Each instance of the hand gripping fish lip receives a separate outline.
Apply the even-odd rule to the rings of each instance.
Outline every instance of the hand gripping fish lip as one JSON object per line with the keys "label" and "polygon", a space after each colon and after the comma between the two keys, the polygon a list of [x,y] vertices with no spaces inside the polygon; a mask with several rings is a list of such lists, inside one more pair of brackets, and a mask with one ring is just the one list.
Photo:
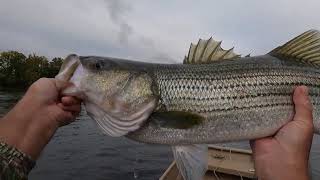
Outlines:
{"label": "hand gripping fish lip", "polygon": [[63,93],[82,97],[87,111],[90,117],[95,120],[102,131],[112,136],[124,136],[140,142],[172,145],[177,165],[184,179],[189,180],[200,179],[206,169],[207,151],[206,144],[254,139],[273,135],[278,129],[291,120],[294,113],[292,94],[295,87],[305,84],[309,89],[309,96],[314,108],[313,115],[315,132],[320,133],[320,32],[316,30],[309,30],[265,55],[249,57],[249,55],[242,57],[234,52],[234,48],[227,50],[221,49],[221,41],[216,41],[212,38],[205,40],[201,39],[195,44],[191,44],[182,64],[171,64],[147,63],[107,57],[70,55],[66,59],[56,79],[67,82],[71,82],[74,86],[66,89]]}

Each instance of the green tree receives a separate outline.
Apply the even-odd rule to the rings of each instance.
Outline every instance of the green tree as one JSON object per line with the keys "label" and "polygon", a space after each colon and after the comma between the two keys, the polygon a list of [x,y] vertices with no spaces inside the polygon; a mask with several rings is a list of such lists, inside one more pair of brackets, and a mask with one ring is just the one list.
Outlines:
{"label": "green tree", "polygon": [[29,85],[38,79],[42,77],[46,77],[51,78],[55,77],[58,73],[61,66],[63,62],[63,58],[56,57],[49,61],[45,56],[39,56],[35,54],[31,54],[27,57],[23,54],[16,51],[9,51],[5,52],[0,52],[0,86],[25,86]]}
{"label": "green tree", "polygon": [[27,84],[31,84],[32,83],[38,79],[42,77],[48,77],[49,63],[46,57],[42,56],[38,56],[34,54],[30,54],[26,59],[25,68],[26,68],[25,73],[25,80]]}
{"label": "green tree", "polygon": [[50,61],[48,73],[49,73],[48,76],[49,77],[55,77],[58,73],[63,62],[63,59],[58,57],[53,58],[51,61]]}
{"label": "green tree", "polygon": [[25,55],[16,51],[9,51],[7,52],[1,52],[0,55],[0,84],[4,85],[8,85],[17,84],[23,85],[24,79],[25,69],[24,64],[25,66],[26,57]]}

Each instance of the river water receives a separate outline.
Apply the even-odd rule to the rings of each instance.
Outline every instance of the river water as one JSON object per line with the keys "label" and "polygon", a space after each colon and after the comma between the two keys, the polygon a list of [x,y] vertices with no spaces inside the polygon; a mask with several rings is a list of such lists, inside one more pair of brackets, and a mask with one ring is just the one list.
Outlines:
{"label": "river water", "polygon": [[[170,146],[161,145],[153,145],[138,143],[125,138],[113,138],[102,134],[94,122],[82,111],[77,120],[73,123],[67,126],[60,128],[54,136],[43,152],[35,167],[29,175],[29,180],[80,180],[135,180],[149,180],[158,179],[173,160]],[[13,89],[8,90],[0,90],[0,117],[6,113],[18,100],[23,95],[23,91]],[[313,179],[320,179],[320,139],[318,135],[315,135],[310,159],[311,168]],[[249,147],[247,142],[225,144],[225,146],[229,146],[248,149]]]}
{"label": "river water", "polygon": [[[123,180],[135,180],[133,179],[143,180],[158,179],[169,165],[172,160],[172,154],[169,146],[144,144],[135,142],[125,138],[114,138],[103,135],[92,120],[87,116],[85,112],[81,112],[81,114],[75,122],[59,129],[45,149],[37,163],[36,167],[30,172],[29,180],[80,180]],[[24,93],[20,91],[11,89],[7,91],[0,91],[0,116],[7,112]]]}

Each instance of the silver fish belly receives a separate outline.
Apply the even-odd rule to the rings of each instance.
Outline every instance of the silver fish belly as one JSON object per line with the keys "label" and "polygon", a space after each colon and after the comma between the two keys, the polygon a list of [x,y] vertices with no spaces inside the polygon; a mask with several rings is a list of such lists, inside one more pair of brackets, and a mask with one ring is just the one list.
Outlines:
{"label": "silver fish belly", "polygon": [[231,49],[225,50],[220,47],[221,43],[212,39],[206,40],[200,39],[197,44],[191,44],[188,54],[185,58],[183,64],[158,64],[138,62],[129,60],[106,57],[69,55],[66,59],[56,79],[62,82],[68,81],[72,85],[63,91],[63,95],[73,95],[82,99],[89,116],[96,121],[102,131],[107,134],[116,137],[125,135],[130,138],[147,143],[174,144],[190,144],[213,143],[260,138],[274,134],[279,128],[292,119],[294,112],[292,97],[294,88],[300,85],[305,85],[309,87],[309,95],[314,108],[313,112],[315,132],[319,133],[320,125],[319,121],[320,67],[320,32],[316,30],[309,30],[263,56],[247,57],[242,58]]}
{"label": "silver fish belly", "polygon": [[268,136],[274,134],[279,128],[292,119],[294,112],[292,99],[292,95],[294,88],[300,85],[306,85],[309,89],[309,96],[314,108],[313,112],[315,128],[316,132],[319,132],[320,108],[320,69],[293,61],[286,61],[267,55],[230,61],[223,61],[210,64],[196,65],[162,65],[154,68],[154,77],[158,87],[160,96],[159,111],[180,111],[196,113],[206,118],[202,123],[191,128],[184,129],[180,129],[161,127],[151,115],[147,123],[140,129],[129,134],[128,137],[136,140],[149,143],[172,144],[190,144],[215,143],[240,140],[253,139]]}
{"label": "silver fish belly", "polygon": [[138,62],[129,60],[106,57],[69,55],[65,60],[56,78],[57,82],[64,83],[68,82],[69,86],[61,94],[75,96],[82,99],[88,115],[96,121],[102,132],[114,137],[125,136],[131,139],[148,143],[167,144],[173,145],[173,153],[177,167],[185,180],[196,180],[202,178],[208,167],[208,149],[206,144],[233,141],[254,139],[272,135],[294,117],[294,107],[292,96],[295,87],[305,84],[309,89],[309,96],[313,105],[314,131],[320,134],[320,31],[314,30],[309,30],[268,53],[267,55],[241,58],[241,55],[235,53],[232,48],[228,50],[221,49],[221,43],[211,38],[207,40],[199,39],[197,44],[191,43],[189,51],[182,64],[172,64],[168,65]]}

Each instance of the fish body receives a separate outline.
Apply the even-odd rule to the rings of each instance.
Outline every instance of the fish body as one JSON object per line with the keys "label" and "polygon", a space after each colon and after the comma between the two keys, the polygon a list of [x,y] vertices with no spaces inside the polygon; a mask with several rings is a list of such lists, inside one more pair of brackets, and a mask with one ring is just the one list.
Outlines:
{"label": "fish body", "polygon": [[183,64],[156,64],[104,57],[71,55],[67,57],[56,78],[58,82],[69,82],[70,85],[62,93],[83,99],[86,110],[89,116],[95,120],[104,133],[115,137],[124,136],[140,142],[172,145],[174,157],[181,174],[187,180],[195,180],[201,178],[207,167],[207,151],[206,144],[243,140],[255,139],[272,135],[294,117],[294,107],[292,96],[295,87],[305,84],[309,89],[309,96],[313,106],[314,129],[316,133],[320,134],[320,32],[316,30],[310,30],[265,55],[252,57],[242,57],[231,50],[224,50],[220,47],[221,42],[215,41],[211,38],[207,40],[200,40],[196,45],[191,44],[188,54],[185,58]]}
{"label": "fish body", "polygon": [[274,134],[279,128],[292,119],[294,112],[294,108],[292,98],[294,88],[300,85],[306,85],[309,89],[309,96],[314,108],[313,115],[314,119],[315,131],[319,133],[320,117],[320,69],[313,66],[302,64],[298,62],[282,60],[278,58],[268,55],[261,56],[242,58],[237,60],[223,61],[209,64],[193,65],[184,64],[172,65],[154,65],[151,70],[158,92],[160,100],[158,104],[158,111],[178,111],[195,113],[200,115],[205,118],[201,123],[190,128],[186,128],[178,129],[161,127],[161,122],[152,116],[142,128],[128,135],[128,137],[141,141],[149,143],[172,144],[204,144],[260,138]]}

